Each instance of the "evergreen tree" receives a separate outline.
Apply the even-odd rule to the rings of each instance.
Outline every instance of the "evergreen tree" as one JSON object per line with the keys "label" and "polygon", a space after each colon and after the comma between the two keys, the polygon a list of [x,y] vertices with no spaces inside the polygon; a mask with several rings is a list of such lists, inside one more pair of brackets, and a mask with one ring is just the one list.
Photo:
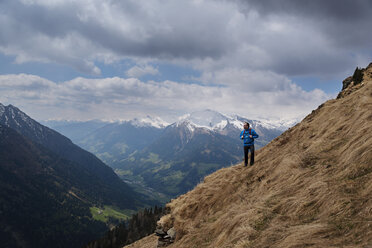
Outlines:
{"label": "evergreen tree", "polygon": [[152,234],[155,230],[157,221],[159,220],[161,216],[165,214],[165,208],[155,206],[153,210],[153,208],[148,209],[146,208],[141,211],[137,213],[132,215],[131,219],[125,222],[121,223],[111,230],[106,233],[103,237],[98,240],[90,242],[85,248],[120,248],[124,246],[134,242],[148,235]]}

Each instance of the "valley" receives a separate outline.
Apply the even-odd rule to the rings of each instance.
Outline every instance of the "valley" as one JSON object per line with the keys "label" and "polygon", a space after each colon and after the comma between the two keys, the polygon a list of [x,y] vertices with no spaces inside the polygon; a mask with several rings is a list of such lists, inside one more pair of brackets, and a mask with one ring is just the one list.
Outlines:
{"label": "valley", "polygon": [[[181,116],[178,121],[170,124],[159,118],[147,117],[143,119],[138,118],[133,120],[113,123],[109,123],[92,131],[88,135],[78,138],[73,136],[69,137],[75,140],[77,144],[91,152],[108,164],[121,178],[138,192],[145,194],[149,197],[165,203],[174,197],[186,192],[194,187],[207,175],[221,168],[237,163],[242,157],[242,146],[241,141],[238,137],[244,122],[249,121],[260,136],[256,141],[256,149],[261,148],[283,132],[288,126],[281,126],[237,116],[227,116],[212,110],[205,110]],[[62,132],[66,131],[66,135],[73,133],[75,127],[80,129],[86,125],[88,129],[92,126],[92,122],[81,122],[80,124],[74,123],[73,127],[60,123],[59,127]]]}

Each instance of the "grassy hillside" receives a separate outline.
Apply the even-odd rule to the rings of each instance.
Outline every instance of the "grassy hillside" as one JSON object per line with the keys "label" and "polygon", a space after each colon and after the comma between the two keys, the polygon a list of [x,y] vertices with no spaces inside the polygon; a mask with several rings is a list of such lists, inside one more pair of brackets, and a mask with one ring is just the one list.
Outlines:
{"label": "grassy hillside", "polygon": [[102,207],[90,207],[90,211],[92,215],[95,220],[103,222],[108,223],[111,217],[112,218],[118,220],[118,222],[121,222],[131,218],[129,217],[137,211],[131,210],[122,210],[112,206],[108,206],[106,205]]}
{"label": "grassy hillside", "polygon": [[[220,170],[209,176],[193,190],[171,201],[168,205],[170,213],[162,218],[159,223],[165,231],[173,226],[177,232],[176,242],[168,247],[186,248],[199,247],[311,247],[372,247],[372,111],[372,63],[363,73],[363,80],[358,82],[352,78],[337,99],[328,101],[310,114],[300,123],[284,133],[258,152],[256,164],[252,167],[245,168],[240,164]],[[157,241],[150,237],[129,247],[155,247]]]}

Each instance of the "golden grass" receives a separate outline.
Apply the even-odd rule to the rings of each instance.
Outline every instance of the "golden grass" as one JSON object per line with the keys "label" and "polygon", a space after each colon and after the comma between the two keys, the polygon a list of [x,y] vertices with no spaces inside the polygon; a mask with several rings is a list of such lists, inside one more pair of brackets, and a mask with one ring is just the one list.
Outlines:
{"label": "golden grass", "polygon": [[[166,229],[174,226],[178,232],[176,242],[170,248],[215,247],[234,247],[244,248],[253,247],[372,247],[372,65],[365,70],[364,82],[353,89],[349,89],[349,94],[340,99],[328,101],[310,114],[300,123],[287,131],[257,152],[257,163],[252,167],[244,168],[241,164],[222,169],[208,176],[193,190],[171,201],[168,205],[171,211],[169,215],[163,217],[160,222]],[[148,244],[156,248],[156,241],[152,240]]]}

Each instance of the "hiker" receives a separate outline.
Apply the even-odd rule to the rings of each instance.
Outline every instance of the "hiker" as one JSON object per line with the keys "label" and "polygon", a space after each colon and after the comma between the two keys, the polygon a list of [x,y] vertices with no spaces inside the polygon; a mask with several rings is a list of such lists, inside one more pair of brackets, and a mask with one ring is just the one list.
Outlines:
{"label": "hiker", "polygon": [[248,153],[250,149],[251,154],[250,161],[250,162],[251,167],[254,163],[254,153],[255,149],[254,144],[254,139],[259,137],[259,136],[255,131],[254,129],[249,128],[249,124],[250,123],[246,122],[244,124],[244,130],[240,133],[240,137],[244,142],[244,166],[247,166],[248,162]]}

